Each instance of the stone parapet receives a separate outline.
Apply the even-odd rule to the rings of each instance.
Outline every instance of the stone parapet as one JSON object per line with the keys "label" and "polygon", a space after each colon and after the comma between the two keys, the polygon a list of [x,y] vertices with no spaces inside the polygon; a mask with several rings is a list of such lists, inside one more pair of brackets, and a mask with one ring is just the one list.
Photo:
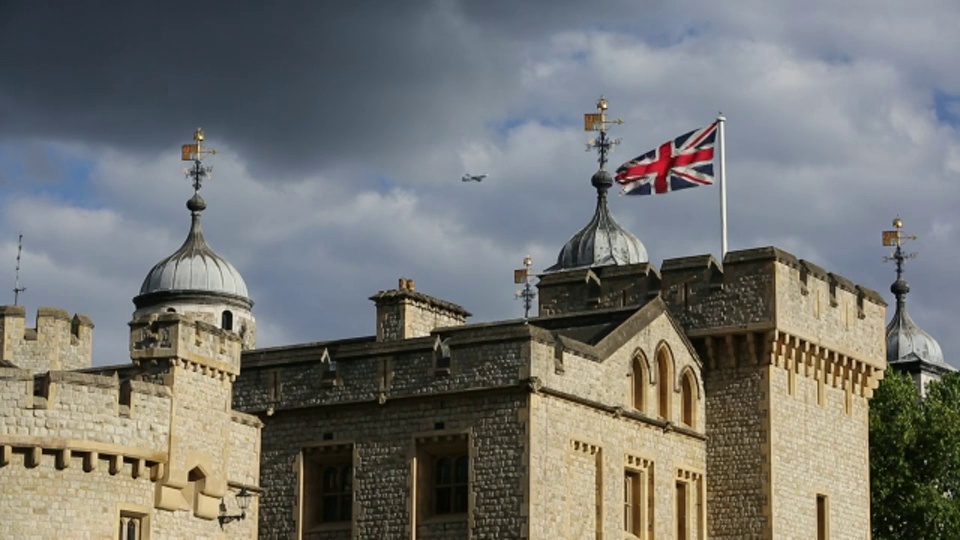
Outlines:
{"label": "stone parapet", "polygon": [[600,267],[552,273],[541,275],[538,284],[539,316],[551,316],[596,309],[641,305],[658,292],[660,285],[660,275],[655,267],[647,263],[633,265]]}
{"label": "stone parapet", "polygon": [[879,294],[776,248],[769,247],[728,253],[722,269],[711,256],[693,257],[664,261],[661,294],[690,336],[742,333],[775,329],[855,359],[880,370],[885,368],[884,332],[886,305]]}
{"label": "stone parapet", "polygon": [[93,461],[111,456],[115,458],[144,460],[149,463],[165,463],[172,396],[167,388],[134,381],[119,382],[116,378],[68,372],[51,372],[35,377],[30,370],[7,368],[0,369],[0,447],[33,451],[79,452],[93,455]]}
{"label": "stone parapet", "polygon": [[36,325],[32,328],[28,328],[25,323],[26,313],[23,306],[0,306],[0,361],[6,361],[36,373],[51,370],[70,370],[88,368],[92,361],[92,342],[94,325],[89,317],[79,314],[71,315],[66,311],[58,308],[44,307],[37,308]]}
{"label": "stone parapet", "polygon": [[175,361],[181,364],[195,366],[206,374],[216,378],[233,380],[239,372],[242,346],[242,338],[233,332],[223,330],[214,325],[177,313],[161,313],[137,317],[129,323],[130,329],[130,350],[131,358],[135,364],[151,363],[163,361]]}
{"label": "stone parapet", "polygon": [[397,341],[379,342],[371,338],[325,342],[294,347],[245,351],[243,358],[243,375],[236,380],[234,387],[234,406],[240,410],[261,412],[271,409],[364,402],[385,402],[409,396],[439,394],[514,385],[522,378],[522,368],[528,360],[531,335],[536,329],[519,321],[495,325],[474,325],[444,328],[427,337]]}

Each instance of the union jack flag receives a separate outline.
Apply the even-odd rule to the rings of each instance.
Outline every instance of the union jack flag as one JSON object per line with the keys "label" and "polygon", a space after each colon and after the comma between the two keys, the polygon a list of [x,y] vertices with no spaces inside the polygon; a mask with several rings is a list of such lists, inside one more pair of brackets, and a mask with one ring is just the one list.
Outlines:
{"label": "union jack flag", "polygon": [[714,122],[708,126],[687,133],[623,164],[618,168],[615,180],[622,185],[623,194],[634,195],[642,195],[659,194],[713,183],[713,159],[718,123]]}

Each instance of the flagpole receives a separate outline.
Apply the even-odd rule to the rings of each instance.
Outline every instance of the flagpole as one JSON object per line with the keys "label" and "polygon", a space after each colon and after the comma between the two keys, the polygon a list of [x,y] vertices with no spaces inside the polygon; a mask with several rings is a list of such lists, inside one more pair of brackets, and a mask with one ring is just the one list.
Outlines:
{"label": "flagpole", "polygon": [[725,123],[726,119],[721,112],[717,116],[718,132],[719,168],[718,175],[720,198],[721,241],[721,264],[727,252],[727,215],[726,192],[725,146]]}

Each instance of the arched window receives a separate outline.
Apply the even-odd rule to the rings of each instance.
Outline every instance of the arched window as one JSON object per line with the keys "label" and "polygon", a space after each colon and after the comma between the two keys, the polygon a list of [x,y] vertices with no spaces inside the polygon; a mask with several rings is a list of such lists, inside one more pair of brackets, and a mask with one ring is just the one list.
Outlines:
{"label": "arched window", "polygon": [[681,382],[681,422],[685,425],[691,428],[695,428],[696,414],[696,386],[692,372],[688,370],[683,375]]}
{"label": "arched window", "polygon": [[226,310],[222,312],[221,324],[221,328],[225,330],[233,330],[233,316],[232,311]]}
{"label": "arched window", "polygon": [[661,347],[657,353],[658,396],[659,414],[663,419],[672,420],[672,405],[671,400],[673,389],[673,364],[672,355],[667,347]]}
{"label": "arched window", "polygon": [[632,364],[632,370],[630,380],[630,405],[639,412],[646,412],[646,399],[648,380],[648,376],[646,360],[643,355],[638,353],[634,358]]}
{"label": "arched window", "polygon": [[166,312],[171,313],[176,313],[176,309],[171,307],[170,307],[166,309]]}

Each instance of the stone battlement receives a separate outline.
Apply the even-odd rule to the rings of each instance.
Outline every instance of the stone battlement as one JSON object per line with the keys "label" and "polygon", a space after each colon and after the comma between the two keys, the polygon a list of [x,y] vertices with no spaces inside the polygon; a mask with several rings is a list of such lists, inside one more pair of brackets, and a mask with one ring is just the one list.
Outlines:
{"label": "stone battlement", "polygon": [[540,316],[642,304],[652,296],[662,296],[689,336],[753,332],[778,330],[858,359],[882,370],[885,365],[884,336],[886,303],[878,293],[774,247],[728,252],[722,267],[710,254],[665,260],[660,271],[648,264],[606,267],[542,275],[540,283]]}
{"label": "stone battlement", "polygon": [[41,306],[37,311],[35,327],[31,328],[26,327],[26,312],[23,306],[0,306],[0,359],[10,362],[17,366],[37,373],[52,370],[67,370],[82,369],[90,366],[92,361],[92,342],[94,325],[89,317],[79,314],[70,315],[66,310]]}
{"label": "stone battlement", "polygon": [[9,449],[27,449],[31,452],[75,452],[93,454],[94,461],[100,456],[115,456],[152,463],[166,462],[172,399],[169,388],[139,381],[120,381],[114,377],[59,371],[36,375],[29,369],[0,368],[0,445],[9,462]]}
{"label": "stone battlement", "polygon": [[214,325],[177,313],[160,313],[138,317],[129,323],[130,329],[130,348],[131,358],[136,365],[145,362],[176,361],[188,367],[192,367],[218,378],[233,380],[239,372],[242,346],[242,338],[234,332],[223,330]]}
{"label": "stone battlement", "polygon": [[775,329],[866,362],[882,370],[885,365],[884,333],[886,303],[878,293],[775,247],[767,247],[727,253],[722,269],[711,255],[667,260],[663,262],[660,291],[672,312],[682,323],[690,336],[769,330]]}

